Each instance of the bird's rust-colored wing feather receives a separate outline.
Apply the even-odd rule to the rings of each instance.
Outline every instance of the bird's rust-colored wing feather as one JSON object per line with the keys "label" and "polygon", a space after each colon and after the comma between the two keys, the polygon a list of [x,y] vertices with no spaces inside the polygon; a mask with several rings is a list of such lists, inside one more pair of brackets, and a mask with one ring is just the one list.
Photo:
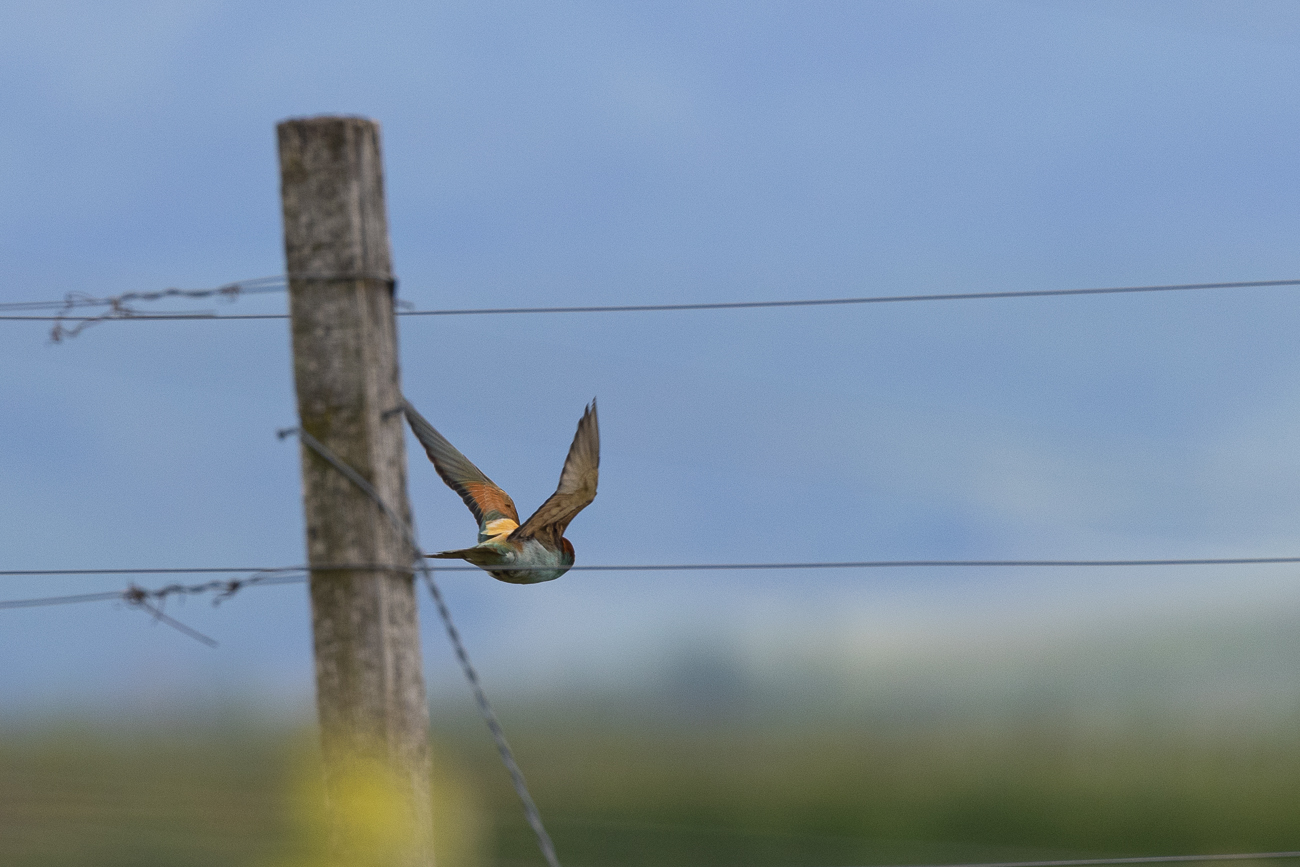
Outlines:
{"label": "bird's rust-colored wing feather", "polygon": [[449,487],[459,494],[480,525],[480,534],[487,532],[487,525],[502,518],[517,524],[519,519],[517,510],[511,498],[458,450],[405,400],[402,408],[413,432],[424,448],[439,475]]}
{"label": "bird's rust-colored wing feather", "polygon": [[580,421],[564,465],[557,490],[527,521],[511,534],[511,539],[534,537],[557,546],[572,518],[595,499],[597,489],[599,462],[599,433],[595,399],[592,400]]}

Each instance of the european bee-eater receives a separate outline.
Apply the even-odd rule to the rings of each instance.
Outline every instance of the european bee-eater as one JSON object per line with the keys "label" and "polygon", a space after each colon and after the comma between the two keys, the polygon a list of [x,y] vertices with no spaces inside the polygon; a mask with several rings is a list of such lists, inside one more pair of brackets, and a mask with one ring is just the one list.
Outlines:
{"label": "european bee-eater", "polygon": [[513,500],[447,440],[405,400],[402,408],[410,425],[444,482],[459,494],[480,525],[476,546],[433,554],[436,558],[461,559],[480,567],[499,580],[520,585],[550,581],[565,573],[575,562],[573,545],[562,535],[573,518],[596,497],[599,461],[599,434],[595,399],[581,417],[561,474],[557,490],[521,526]]}

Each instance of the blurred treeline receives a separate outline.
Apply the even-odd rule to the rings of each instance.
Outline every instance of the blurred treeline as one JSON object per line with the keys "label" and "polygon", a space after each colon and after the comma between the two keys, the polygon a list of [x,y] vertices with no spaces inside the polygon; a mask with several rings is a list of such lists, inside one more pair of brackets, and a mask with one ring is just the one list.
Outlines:
{"label": "blurred treeline", "polygon": [[[1118,725],[1081,725],[1067,717],[1028,711],[996,718],[831,718],[619,712],[582,702],[502,709],[520,758],[565,865],[783,865],[813,867],[1093,856],[1288,850],[1300,848],[1300,722],[1277,718],[1269,726],[1191,725],[1169,716],[1129,719]],[[319,778],[312,731],[241,725],[129,729],[85,723],[26,727],[0,735],[0,861],[5,867],[207,865],[309,866],[322,863]],[[474,719],[441,719],[434,728],[436,808],[441,867],[537,864],[541,861],[486,734]]]}

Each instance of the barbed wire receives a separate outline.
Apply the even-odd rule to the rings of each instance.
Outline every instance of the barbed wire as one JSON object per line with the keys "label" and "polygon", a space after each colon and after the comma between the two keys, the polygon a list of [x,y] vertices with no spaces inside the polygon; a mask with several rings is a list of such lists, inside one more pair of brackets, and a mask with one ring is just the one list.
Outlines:
{"label": "barbed wire", "polygon": [[[314,566],[264,567],[93,568],[75,569],[0,570],[0,577],[62,577],[131,575],[202,574],[246,574],[247,578],[212,580],[195,584],[172,584],[148,591],[131,584],[124,590],[7,600],[0,600],[0,610],[19,609],[117,600],[141,606],[148,600],[166,601],[167,597],[216,593],[212,603],[216,606],[246,587],[305,583],[312,572],[347,571],[416,571],[407,565],[339,564]],[[1252,558],[1145,559],[1123,560],[922,560],[755,563],[574,565],[569,571],[644,572],[685,571],[815,570],[821,569],[1041,567],[1087,568],[1106,567],[1149,567],[1292,564],[1300,562],[1300,557],[1260,557]],[[479,572],[479,566],[438,566],[436,571]],[[430,589],[446,620],[450,618],[436,585]],[[157,616],[187,634],[193,631],[159,612]],[[517,567],[511,571],[527,572],[541,567]],[[452,643],[458,646],[458,633]]]}
{"label": "barbed wire", "polygon": [[[857,305],[889,303],[1003,299],[1300,286],[1300,279],[1219,282],[1068,289],[1025,290],[866,296],[820,299],[617,305],[542,306],[487,308],[401,309],[395,312],[397,316],[427,317],[432,316],[552,314],[692,311]],[[61,302],[22,302],[0,305],[0,321],[54,321],[56,325],[51,335],[54,342],[73,336],[92,324],[104,321],[213,320],[280,320],[289,318],[287,314],[235,314],[219,315],[214,312],[141,313],[128,305],[133,302],[157,300],[167,297],[200,297],[225,296],[232,299],[239,294],[283,291],[288,279],[280,276],[236,283],[210,290],[163,290],[151,293],[129,293],[102,299],[71,293]],[[109,305],[109,311],[93,316],[68,315],[78,306]],[[57,316],[11,315],[6,311],[39,310],[59,309]],[[370,275],[307,275],[299,279],[337,279]],[[69,328],[62,323],[78,323]]]}
{"label": "barbed wire", "polygon": [[[166,614],[163,608],[170,597],[215,593],[211,603],[216,606],[229,599],[246,587],[306,582],[307,578],[306,570],[297,568],[252,571],[246,578],[214,580],[196,584],[171,584],[155,589],[146,589],[131,583],[124,590],[0,601],[0,610],[50,606],[92,602],[117,601],[146,611],[157,621],[162,622],[214,648],[219,645],[215,640]],[[119,570],[111,574],[122,574]]]}
{"label": "barbed wire", "polygon": [[212,604],[216,606],[229,599],[241,590],[250,587],[262,585],[269,586],[292,583],[304,583],[307,579],[308,571],[305,567],[256,571],[244,578],[211,581],[195,584],[181,584],[175,583],[151,590],[131,584],[124,590],[0,601],[0,610],[102,601],[125,601],[133,603],[151,600],[163,602],[170,597],[215,593]]}
{"label": "barbed wire", "polygon": [[214,288],[194,289],[168,288],[154,291],[136,291],[100,298],[76,291],[67,293],[62,301],[8,302],[0,303],[0,311],[53,310],[65,311],[83,307],[107,306],[117,309],[134,302],[161,300],[167,298],[181,298],[236,297],[243,294],[255,294],[284,291],[287,282],[282,275],[278,275],[231,282]]}
{"label": "barbed wire", "polygon": [[[1041,567],[1052,568],[1145,567],[1291,564],[1300,563],[1300,557],[1257,557],[1250,558],[1141,559],[1125,560],[922,560],[746,563],[573,565],[569,571],[640,572],[687,571],[815,570],[824,569]],[[219,580],[187,585],[173,584],[148,592],[151,598],[217,592],[216,604],[248,586],[305,583],[312,572],[345,571],[416,571],[406,565],[340,564],[336,565],[273,567],[215,567],[0,570],[0,577],[68,577],[124,575],[210,574],[252,574],[251,578]],[[121,600],[126,590],[0,601],[0,610],[91,602]],[[480,572],[479,566],[437,566],[439,572]],[[520,566],[510,571],[528,572],[545,568]]]}
{"label": "barbed wire", "polygon": [[92,602],[111,601],[121,601],[127,591],[109,591],[105,592],[24,599],[0,601],[0,609],[15,609]]}
{"label": "barbed wire", "polygon": [[[245,588],[307,582],[310,572],[331,569],[393,569],[388,566],[342,566],[324,567],[301,566],[261,569],[229,567],[51,570],[0,570],[0,576],[245,573],[248,577],[212,580],[193,584],[175,583],[149,590],[133,584],[119,591],[0,601],[0,610],[116,600],[146,612],[155,620],[215,649],[219,642],[165,613],[168,598],[213,594],[212,605],[221,605]],[[978,300],[1300,286],[1300,279],[1050,290],[978,292],[765,301],[658,304],[397,310],[398,316],[440,316],[695,311],[807,307],[931,301]],[[241,295],[285,291],[286,279],[281,276],[235,282],[211,289],[188,290],[175,288],[98,298],[80,293],[68,293],[61,302],[24,302],[0,304],[0,313],[55,310],[54,316],[0,315],[0,321],[54,321],[49,339],[54,343],[76,336],[96,323],[113,320],[147,321],[213,319],[248,320],[288,319],[287,314],[237,314],[220,316],[213,312],[143,313],[133,305],[170,299],[220,298],[231,302]],[[573,571],[689,571],[984,567],[1132,567],[1274,564],[1300,563],[1300,557],[1248,557],[1104,560],[901,560],[743,563],[574,565]],[[556,867],[559,863],[515,760],[426,561],[417,565],[436,604],[457,655],[524,805],[547,862]],[[1051,867],[1287,859],[1300,858],[1300,851],[1285,852],[1026,861],[952,865],[942,867]],[[407,539],[420,558],[413,529],[390,510],[372,486],[303,430],[291,430],[307,445],[362,488]],[[75,310],[103,307],[105,311],[91,316],[71,315]],[[474,566],[446,566],[443,571],[480,571]]]}
{"label": "barbed wire", "polygon": [[[930,568],[1081,568],[1300,564],[1300,556],[1269,557],[1131,559],[937,560],[902,560],[649,564],[627,564],[573,565],[569,571],[636,572],[681,571],[721,571],[847,569]],[[395,571],[410,570],[405,566],[362,564],[342,564],[323,566],[258,567],[101,568],[61,569],[0,570],[0,577],[195,574],[212,574],[376,570]],[[435,566],[437,572],[477,572],[483,570],[473,565]],[[520,566],[513,569],[521,572],[545,568]],[[425,558],[435,558],[435,554],[425,554]]]}
{"label": "barbed wire", "polygon": [[26,570],[0,570],[0,576],[18,577],[107,575],[225,574],[246,573],[280,573],[318,571],[411,571],[410,567],[376,564],[329,564],[310,566],[305,565],[242,567],[163,567],[117,568],[48,569]]}
{"label": "barbed wire", "polygon": [[[284,291],[286,283],[282,275],[239,281],[208,289],[191,289],[169,288],[153,291],[134,291],[100,298],[79,292],[68,292],[62,301],[0,303],[0,311],[57,310],[57,314],[48,318],[55,323],[50,335],[51,341],[57,343],[66,338],[74,337],[93,324],[110,319],[134,318],[144,316],[167,318],[172,317],[216,317],[216,312],[159,314],[144,314],[131,305],[143,302],[151,302],[174,298],[190,299],[213,298],[234,301],[241,295]],[[69,316],[72,311],[89,307],[107,307],[104,312],[91,316]]]}
{"label": "barbed wire", "polygon": [[[848,569],[904,568],[1066,567],[1071,568],[1228,565],[1254,565],[1300,563],[1300,557],[1255,557],[1247,558],[1133,559],[1129,560],[912,560],[779,562],[751,563],[676,564],[596,565],[570,567],[570,571],[736,571],[759,570]],[[473,571],[479,567],[440,567],[440,570]],[[504,567],[518,571],[545,570],[546,567]]]}
{"label": "barbed wire", "polygon": [[826,299],[804,299],[767,301],[624,305],[554,306],[399,311],[398,315],[411,316],[572,313],[654,312],[830,306],[932,301],[982,300],[1038,297],[1119,294],[1220,289],[1233,289],[1300,286],[1300,279],[1183,284],[1048,290],[1028,290],[850,297]]}
{"label": "barbed wire", "polygon": [[276,432],[280,439],[296,434],[301,443],[317,454],[370,498],[403,539],[437,608],[458,661],[471,688],[481,715],[489,730],[524,811],[526,820],[533,831],[540,850],[549,867],[561,867],[556,851],[503,730],[454,622],[449,609],[433,577],[433,571],[418,541],[413,520],[404,519],[389,506],[370,482],[306,430],[299,428],[289,428]]}

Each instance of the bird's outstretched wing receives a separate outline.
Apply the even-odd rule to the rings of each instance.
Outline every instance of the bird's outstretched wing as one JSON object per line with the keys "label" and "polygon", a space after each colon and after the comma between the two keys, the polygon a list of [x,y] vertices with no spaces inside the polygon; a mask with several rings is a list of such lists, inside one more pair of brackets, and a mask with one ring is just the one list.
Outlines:
{"label": "bird's outstretched wing", "polygon": [[515,528],[506,526],[490,533],[488,525],[500,519],[507,519],[517,526],[519,518],[516,507],[509,495],[494,483],[415,410],[408,401],[403,400],[403,409],[406,419],[434,465],[437,472],[447,485],[459,494],[480,525],[480,534],[495,535]]}
{"label": "bird's outstretched wing", "polygon": [[594,398],[580,420],[563,468],[557,490],[527,521],[511,534],[511,539],[534,537],[557,547],[567,526],[574,516],[594,500],[597,490],[599,459],[599,434],[596,404]]}

